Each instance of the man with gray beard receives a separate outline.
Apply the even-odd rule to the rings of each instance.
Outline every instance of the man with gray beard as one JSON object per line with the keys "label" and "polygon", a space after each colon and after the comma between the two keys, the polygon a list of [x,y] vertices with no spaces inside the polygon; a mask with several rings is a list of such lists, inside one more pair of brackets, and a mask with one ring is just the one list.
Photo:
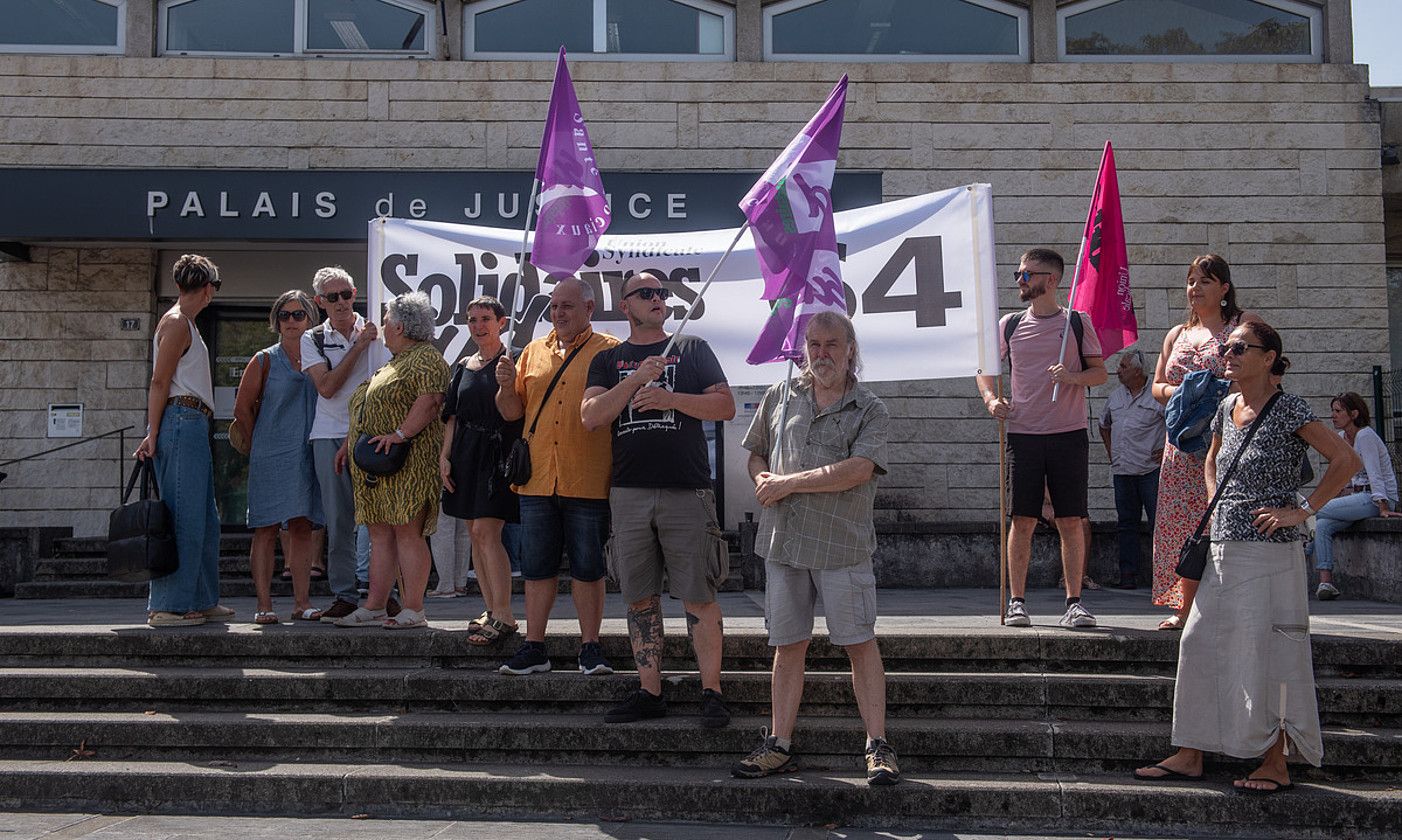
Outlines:
{"label": "man with gray beard", "polygon": [[802,375],[790,383],[777,383],[767,391],[742,445],[750,452],[748,466],[762,510],[755,552],[765,558],[765,613],[770,645],[775,648],[771,685],[772,729],[754,751],[731,768],[737,778],[755,778],[798,769],[790,747],[803,690],[806,654],[813,632],[815,600],[821,592],[830,643],[844,648],[852,665],[853,690],[867,734],[865,753],[869,785],[890,785],[900,780],[895,751],[885,740],[886,689],[884,667],[875,635],[876,597],[872,560],[875,544],[873,509],[878,475],[885,474],[889,416],[884,403],[856,380],[861,361],[852,321],[839,313],[823,312],[812,317],[805,329],[805,360]]}

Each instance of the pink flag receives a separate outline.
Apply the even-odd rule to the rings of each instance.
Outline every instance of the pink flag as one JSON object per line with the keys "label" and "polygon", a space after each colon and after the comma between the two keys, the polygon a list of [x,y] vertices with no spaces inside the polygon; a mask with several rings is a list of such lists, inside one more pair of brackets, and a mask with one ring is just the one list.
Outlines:
{"label": "pink flag", "polygon": [[741,201],[740,207],[749,220],[765,284],[763,299],[774,302],[770,316],[747,360],[751,365],[803,357],[803,329],[808,319],[819,310],[846,311],[845,292],[841,278],[833,216],[831,189],[839,146],[848,79],[845,74],[833,89],[825,103]]}
{"label": "pink flag", "polygon": [[1105,148],[1083,235],[1086,243],[1072,308],[1086,312],[1095,328],[1105,358],[1137,341],[1138,331],[1131,293],[1125,235],[1112,145],[1107,141]]}
{"label": "pink flag", "polygon": [[610,211],[587,131],[566,65],[563,46],[559,54],[550,104],[535,177],[540,183],[539,206],[530,263],[551,275],[573,275],[585,262],[610,223]]}

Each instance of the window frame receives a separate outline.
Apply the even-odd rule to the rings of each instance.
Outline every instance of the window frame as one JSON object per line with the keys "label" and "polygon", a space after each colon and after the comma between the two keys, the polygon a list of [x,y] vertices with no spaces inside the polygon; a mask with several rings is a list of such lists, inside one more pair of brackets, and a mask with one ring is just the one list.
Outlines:
{"label": "window frame", "polygon": [[157,55],[163,57],[227,57],[294,58],[377,59],[436,59],[435,33],[438,26],[438,4],[427,0],[373,0],[380,3],[405,9],[426,16],[424,31],[424,49],[420,51],[384,50],[340,50],[308,49],[307,42],[309,0],[289,0],[294,4],[293,27],[293,48],[291,52],[253,52],[231,51],[175,50],[167,49],[169,9],[199,0],[159,0],[157,11]]}
{"label": "window frame", "polygon": [[74,55],[121,55],[125,53],[126,39],[126,17],[128,0],[95,0],[103,5],[114,6],[117,10],[117,35],[115,45],[75,45],[53,44],[12,44],[0,43],[0,54],[51,54]]}
{"label": "window frame", "polygon": [[1145,63],[1324,63],[1324,24],[1322,7],[1295,0],[1250,0],[1257,4],[1304,17],[1310,22],[1310,54],[1268,55],[1232,54],[1183,55],[1179,54],[1147,55],[1072,55],[1067,53],[1066,21],[1069,17],[1121,2],[1118,0],[1080,0],[1057,9],[1057,52],[1059,62]]}
{"label": "window frame", "polygon": [[[723,28],[723,52],[716,54],[696,54],[607,52],[607,0],[593,0],[592,19],[592,34],[593,52],[569,52],[570,61],[644,61],[669,62],[735,62],[735,7],[715,0],[670,0],[678,4],[721,17]],[[554,60],[558,52],[478,52],[475,48],[475,19],[478,14],[513,5],[521,0],[480,0],[464,5],[461,48],[464,61],[490,61],[494,60],[519,61]]]}
{"label": "window frame", "polygon": [[773,47],[773,34],[774,20],[778,15],[827,1],[823,0],[783,0],[763,7],[763,60],[767,62],[836,62],[871,63],[917,62],[930,63],[976,62],[1025,63],[1031,62],[1030,41],[1030,8],[1005,0],[958,0],[971,5],[978,6],[1014,17],[1018,27],[1018,52],[1014,54],[969,55],[965,54],[922,54],[918,55],[880,54],[775,53]]}

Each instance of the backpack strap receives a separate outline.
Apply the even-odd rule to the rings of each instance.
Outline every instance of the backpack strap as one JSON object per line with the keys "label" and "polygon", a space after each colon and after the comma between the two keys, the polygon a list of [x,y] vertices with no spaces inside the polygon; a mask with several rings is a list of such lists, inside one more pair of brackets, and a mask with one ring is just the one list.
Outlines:
{"label": "backpack strap", "polygon": [[[1072,331],[1076,340],[1078,353],[1083,371],[1087,368],[1083,347],[1084,331],[1084,323],[1079,312],[1073,309],[1069,313],[1069,319]],[[1011,361],[1011,340],[1020,322],[1024,312],[1020,311],[1013,314],[1006,322],[1003,330],[1004,342],[1008,348],[1008,356]]]}
{"label": "backpack strap", "polygon": [[328,322],[323,322],[312,329],[311,334],[315,349],[327,365],[329,371],[333,366],[331,361],[325,351],[325,329]]}

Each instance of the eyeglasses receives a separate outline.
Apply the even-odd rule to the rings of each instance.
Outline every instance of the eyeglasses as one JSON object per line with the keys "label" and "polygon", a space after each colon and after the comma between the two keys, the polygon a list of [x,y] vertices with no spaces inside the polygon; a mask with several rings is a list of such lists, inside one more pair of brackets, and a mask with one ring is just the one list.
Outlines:
{"label": "eyeglasses", "polygon": [[1039,276],[1051,276],[1054,272],[1044,271],[1040,271],[1014,270],[1013,277],[1014,282],[1030,282],[1032,277]]}
{"label": "eyeglasses", "polygon": [[655,297],[661,301],[665,301],[671,296],[671,292],[664,288],[643,287],[634,290],[624,295],[624,300],[634,295],[639,296],[643,301],[651,300]]}
{"label": "eyeglasses", "polygon": [[222,285],[222,280],[216,276],[210,280],[209,285],[213,286],[216,291],[219,291]]}
{"label": "eyeglasses", "polygon": [[293,320],[300,323],[306,320],[307,316],[306,312],[302,310],[291,311],[287,310],[280,310],[277,314],[278,320],[284,322],[289,320]]}
{"label": "eyeglasses", "polygon": [[356,296],[356,289],[350,289],[345,291],[324,293],[320,296],[329,303],[334,303],[340,300],[350,301]]}
{"label": "eyeglasses", "polygon": [[1219,347],[1219,355],[1224,357],[1230,353],[1238,357],[1244,356],[1246,352],[1247,348],[1253,348],[1260,349],[1264,351],[1269,349],[1262,345],[1249,343],[1244,341],[1235,341],[1223,345]]}

